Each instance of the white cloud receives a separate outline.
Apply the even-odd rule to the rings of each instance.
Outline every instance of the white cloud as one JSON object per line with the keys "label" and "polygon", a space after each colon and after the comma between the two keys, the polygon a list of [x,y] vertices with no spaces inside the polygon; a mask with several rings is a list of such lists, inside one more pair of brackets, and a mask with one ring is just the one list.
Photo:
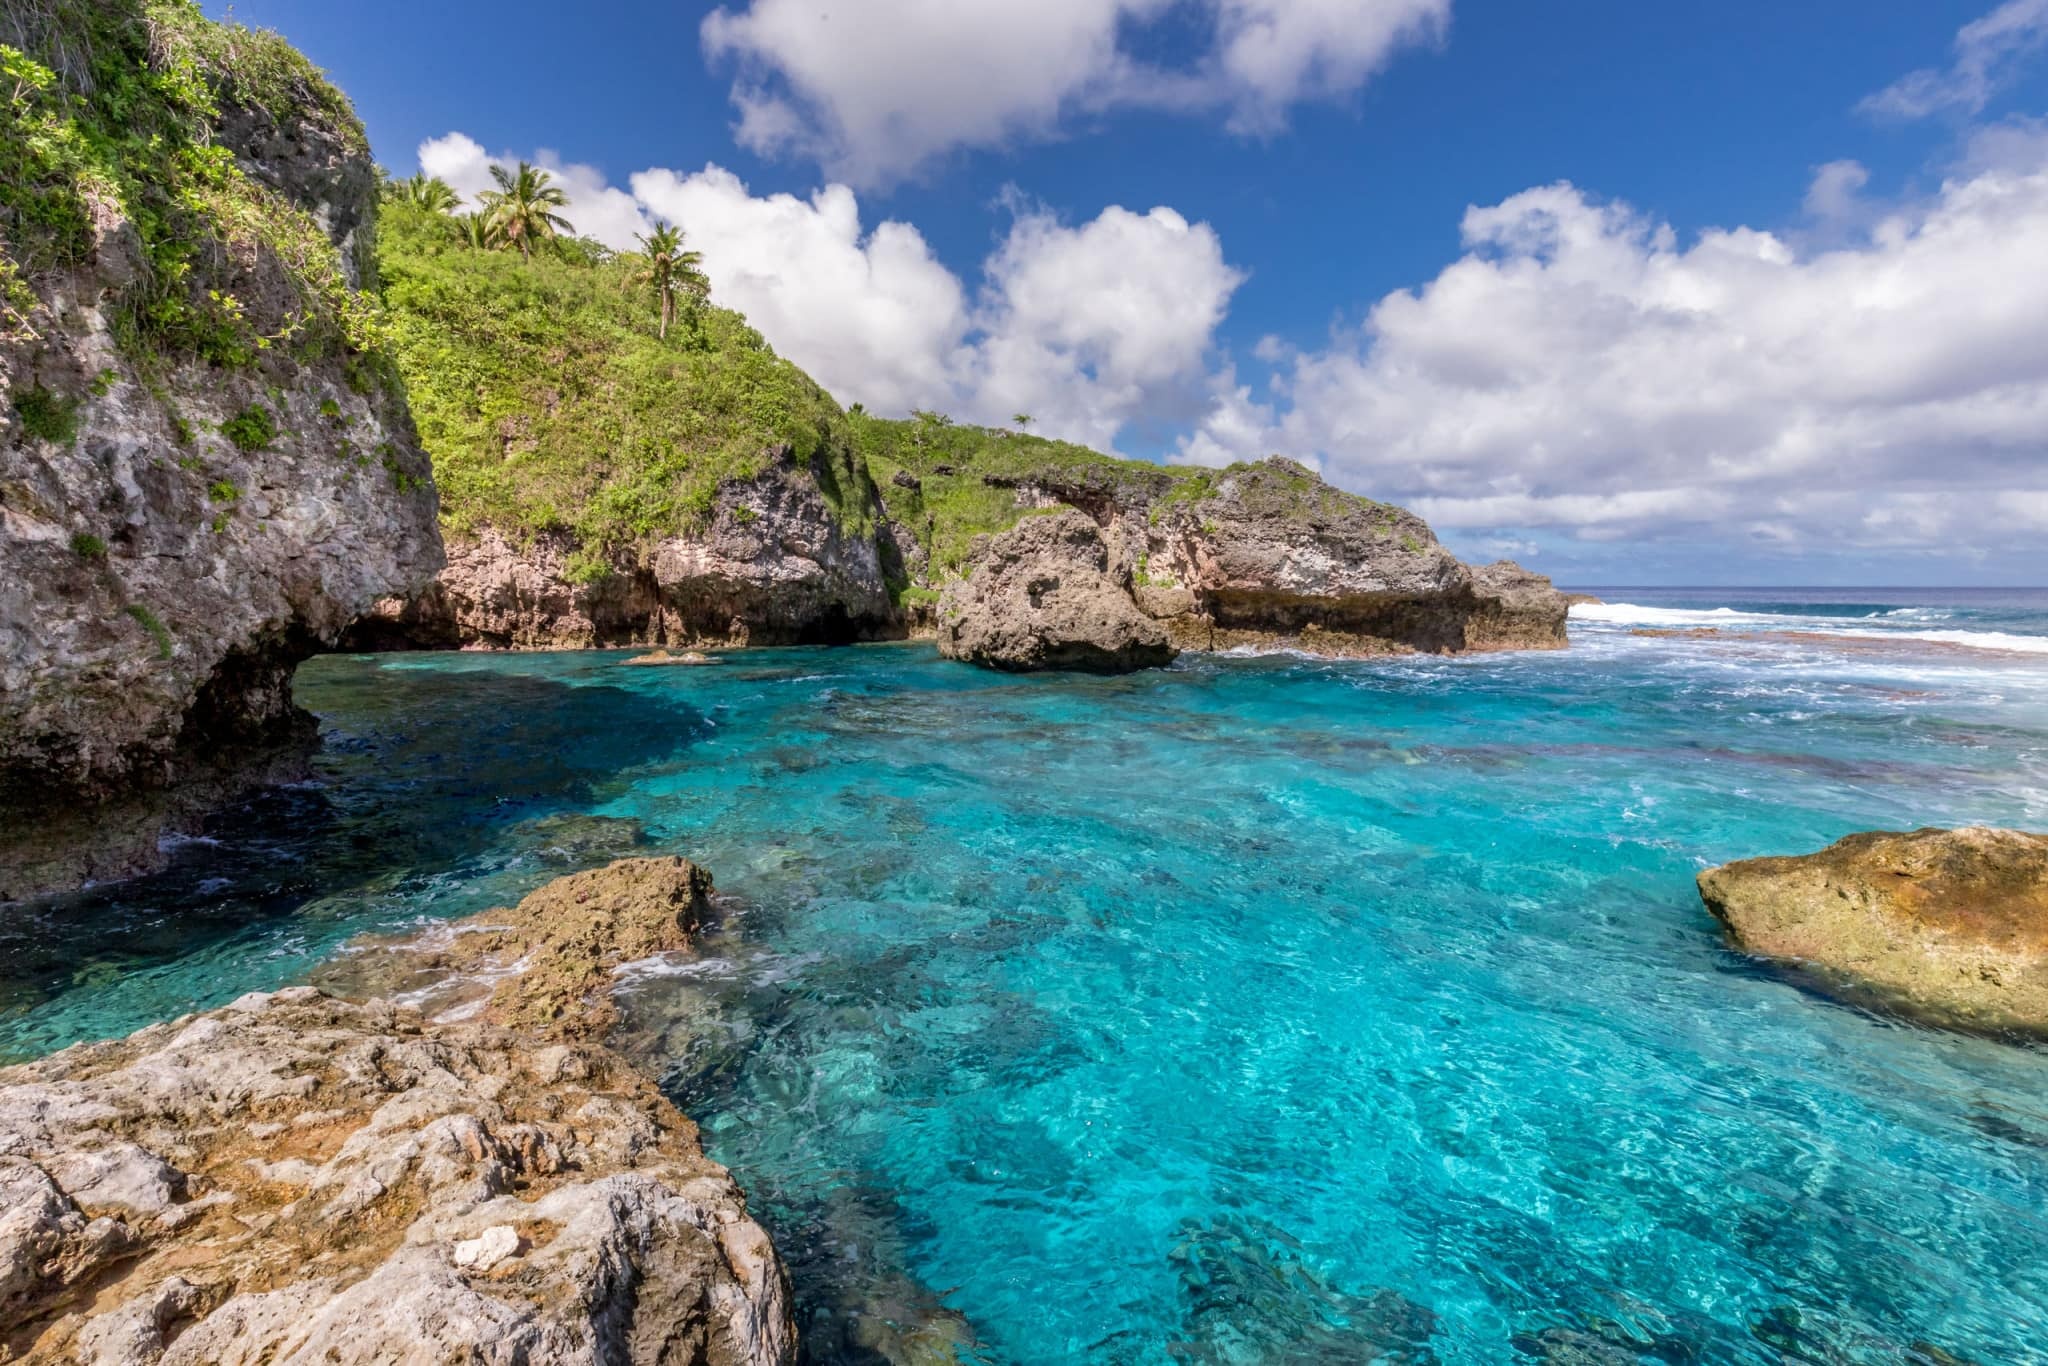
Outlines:
{"label": "white cloud", "polygon": [[683,226],[693,249],[701,250],[715,300],[744,312],[768,340],[843,402],[862,401],[878,411],[898,413],[919,405],[947,406],[970,323],[965,289],[912,226],[890,221],[864,232],[854,191],[835,184],[804,200],[785,194],[756,198],[730,171],[709,166],[689,176],[656,169],[632,177],[633,190],[651,211]]}
{"label": "white cloud", "polygon": [[[1321,455],[1338,483],[1406,502],[1445,528],[1564,531],[1584,539],[1683,535],[1809,545],[1908,545],[1998,533],[2023,549],[2048,494],[2048,220],[2048,139],[2006,143],[1996,164],[1967,164],[1929,200],[1879,216],[1844,246],[1804,253],[1774,234],[1744,228],[1710,231],[1687,247],[1668,226],[1560,183],[1466,213],[1465,254],[1422,288],[1381,299],[1361,329],[1321,351],[1284,357],[1270,403],[1239,387],[1223,393],[1178,457],[1207,464],[1262,454]],[[1824,167],[1810,207],[1862,209],[1860,167]]]}
{"label": "white cloud", "polygon": [[[915,226],[891,220],[866,228],[854,190],[835,183],[805,198],[782,194],[756,197],[732,172],[712,165],[690,174],[655,168],[631,176],[630,192],[609,186],[596,171],[550,159],[571,199],[565,213],[579,229],[621,248],[655,216],[680,224],[703,260],[716,300],[744,312],[770,342],[840,399],[892,415],[927,406],[980,422],[1005,423],[1017,411],[1033,414],[1036,430],[1110,449],[1131,423],[1186,422],[1202,410],[1215,332],[1243,275],[1227,263],[1216,232],[1163,206],[1142,214],[1112,205],[1089,222],[1070,226],[1042,207],[1020,206],[973,287],[944,266]],[[455,132],[421,145],[421,165],[467,195],[489,186],[489,158],[475,140]]]}
{"label": "white cloud", "polygon": [[1982,112],[1992,97],[2013,78],[2021,60],[2048,43],[2048,0],[2011,0],[1961,29],[1954,42],[1955,58],[1949,67],[1917,70],[1860,103],[1861,111],[1878,117],[1915,119],[1950,110],[1972,115]]}
{"label": "white cloud", "polygon": [[[857,185],[886,185],[956,148],[984,148],[1055,135],[1069,115],[1126,107],[1226,110],[1239,131],[1268,132],[1301,100],[1341,97],[1363,84],[1401,45],[1440,36],[1448,21],[1451,0],[1031,0],[870,0],[856,12],[816,0],[748,0],[743,9],[715,9],[700,32],[707,57],[735,68],[736,133],[743,146],[765,155],[797,155],[818,161],[834,176]],[[1160,67],[1131,55],[1130,37],[1158,20],[1197,15],[1205,49],[1180,66]]]}

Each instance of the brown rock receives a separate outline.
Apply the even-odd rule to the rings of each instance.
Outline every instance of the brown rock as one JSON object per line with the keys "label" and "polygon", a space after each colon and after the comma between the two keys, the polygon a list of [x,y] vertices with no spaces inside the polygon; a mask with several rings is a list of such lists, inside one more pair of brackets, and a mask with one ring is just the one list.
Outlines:
{"label": "brown rock", "polygon": [[579,549],[574,539],[558,532],[515,538],[491,527],[450,542],[447,568],[432,585],[414,596],[381,601],[350,639],[366,649],[439,648],[569,649],[626,645],[740,645],[835,644],[902,634],[899,616],[889,597],[879,536],[850,528],[825,497],[815,476],[784,447],[773,450],[759,474],[721,484],[704,527],[616,554],[596,577],[571,572]]}
{"label": "brown rock", "polygon": [[1010,530],[976,544],[972,575],[946,586],[938,608],[938,641],[941,655],[1007,671],[1068,670],[1115,673],[1168,664],[1177,653],[1161,627],[1138,610],[1126,580],[1111,572],[1109,550],[1096,523],[1083,513],[1068,508],[1050,515],[1028,517]]}
{"label": "brown rock", "polygon": [[447,927],[429,948],[365,953],[408,981],[442,972],[498,976],[484,1020],[433,1020],[384,1000],[352,1005],[309,987],[244,997],[228,1007],[0,1071],[0,1314],[10,1360],[180,1366],[220,1363],[528,1362],[535,1366],[667,1361],[719,1366],[783,1366],[795,1353],[782,1265],[727,1172],[703,1156],[694,1127],[619,1056],[593,1042],[609,1018],[607,983],[617,962],[683,944],[710,880],[681,859],[624,862],[549,885],[520,905]]}
{"label": "brown rock", "polygon": [[1857,833],[1812,856],[1748,859],[1703,872],[1697,881],[1706,905],[1744,950],[1808,972],[1828,985],[1939,1025],[1997,1033],[2048,1035],[2048,836],[1984,828]]}

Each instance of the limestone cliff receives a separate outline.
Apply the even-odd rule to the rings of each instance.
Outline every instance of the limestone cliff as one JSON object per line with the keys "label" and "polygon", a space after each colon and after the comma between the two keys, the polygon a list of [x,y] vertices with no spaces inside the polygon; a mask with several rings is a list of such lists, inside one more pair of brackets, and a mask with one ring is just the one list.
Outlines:
{"label": "limestone cliff", "polygon": [[154,862],[159,833],[259,779],[292,773],[311,724],[290,702],[290,670],[377,599],[428,580],[441,564],[433,484],[371,306],[361,294],[375,209],[369,149],[346,102],[277,37],[209,23],[186,2],[118,0],[97,6],[9,7],[0,17],[0,41],[26,54],[9,57],[0,149],[0,523],[0,900],[142,869]]}
{"label": "limestone cliff", "polygon": [[609,553],[594,572],[577,564],[578,540],[567,532],[509,533],[493,526],[450,541],[445,572],[423,593],[381,601],[350,637],[361,648],[462,648],[560,649],[628,645],[835,644],[901,634],[884,567],[883,542],[848,526],[828,503],[811,471],[796,464],[787,445],[772,449],[760,472],[719,483],[706,522]]}

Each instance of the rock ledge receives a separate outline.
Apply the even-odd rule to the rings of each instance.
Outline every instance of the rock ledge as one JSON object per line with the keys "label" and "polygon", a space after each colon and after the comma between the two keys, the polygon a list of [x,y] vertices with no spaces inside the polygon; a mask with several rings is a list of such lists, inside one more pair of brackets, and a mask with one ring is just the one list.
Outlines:
{"label": "rock ledge", "polygon": [[589,1041],[610,1018],[603,985],[620,960],[684,943],[710,880],[681,859],[629,861],[552,883],[512,911],[494,911],[439,931],[414,952],[392,946],[359,956],[383,970],[431,982],[438,970],[484,974],[485,991],[437,1022],[392,1001],[346,1002],[310,986],[247,996],[223,1008],[0,1072],[0,1359],[146,1365],[156,1363],[701,1363],[705,1366],[768,1366],[793,1360],[794,1338],[782,1265],[728,1173],[702,1155],[694,1127],[620,1057]]}

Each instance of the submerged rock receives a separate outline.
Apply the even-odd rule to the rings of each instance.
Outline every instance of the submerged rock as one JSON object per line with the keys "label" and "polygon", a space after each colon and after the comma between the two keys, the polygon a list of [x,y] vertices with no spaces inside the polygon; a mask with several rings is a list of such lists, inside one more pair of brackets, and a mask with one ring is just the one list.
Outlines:
{"label": "submerged rock", "polygon": [[1727,864],[1698,875],[1701,896],[1739,948],[1811,972],[1828,984],[1932,1023],[1987,1032],[2048,1035],[2048,836],[1985,828],[1857,833],[1813,855],[1753,859]]}
{"label": "submerged rock", "polygon": [[1094,519],[1071,509],[1031,518],[977,546],[971,576],[948,585],[938,606],[940,654],[1007,671],[1066,670],[1116,673],[1169,664],[1177,653],[1165,630],[1138,609],[1125,579],[1112,572],[1109,549]]}
{"label": "submerged rock", "polygon": [[248,995],[225,1008],[0,1071],[0,1316],[27,1360],[144,1363],[665,1362],[768,1366],[795,1356],[785,1275],[729,1174],[703,1156],[694,1127],[620,1057],[593,1042],[610,1018],[608,978],[620,960],[684,943],[710,880],[681,859],[632,861],[555,882],[516,907],[449,926],[441,946],[363,954],[414,975],[499,973],[481,1020],[435,1022],[387,1000],[353,1004],[309,987]]}

